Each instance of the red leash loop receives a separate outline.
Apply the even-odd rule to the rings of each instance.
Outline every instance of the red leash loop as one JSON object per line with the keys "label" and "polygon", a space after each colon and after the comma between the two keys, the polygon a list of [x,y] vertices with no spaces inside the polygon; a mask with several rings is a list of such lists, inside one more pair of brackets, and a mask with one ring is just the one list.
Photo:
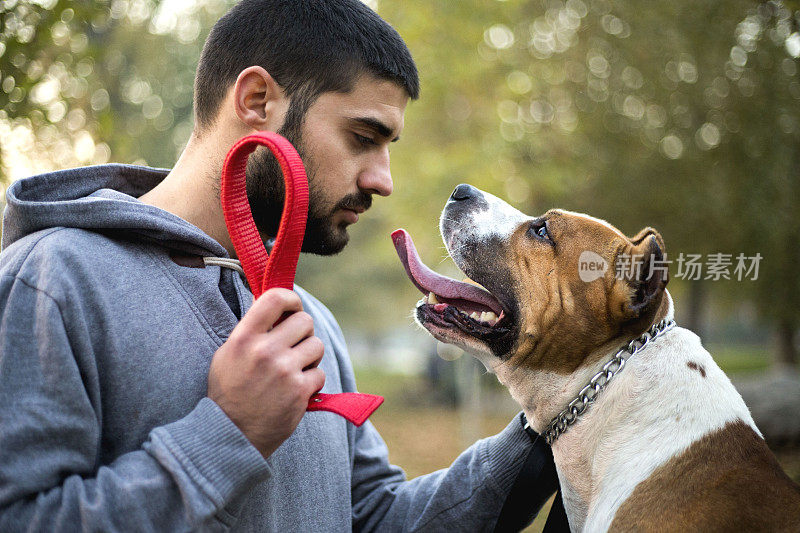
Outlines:
{"label": "red leash loop", "polygon": [[[241,139],[235,143],[228,153],[222,170],[221,199],[226,224],[233,244],[255,298],[270,288],[280,287],[292,290],[298,260],[305,230],[308,207],[308,187],[306,173],[299,155],[288,140],[272,132],[260,132]],[[268,146],[278,161],[285,179],[285,205],[271,256],[268,255],[255,225],[247,198],[245,183],[245,172],[248,156],[260,145]]]}
{"label": "red leash loop", "polygon": [[[221,202],[226,225],[236,252],[255,298],[270,288],[280,287],[292,290],[297,265],[305,231],[308,208],[308,185],[304,166],[297,152],[288,140],[274,132],[263,131],[245,137],[236,142],[227,154],[222,170],[221,183]],[[283,173],[285,184],[285,203],[278,231],[271,255],[267,253],[253,219],[246,192],[245,171],[248,157],[260,144],[269,148],[278,161]],[[359,427],[385,399],[379,396],[356,393],[318,394],[311,397],[307,410],[312,411],[324,410],[339,414]]]}

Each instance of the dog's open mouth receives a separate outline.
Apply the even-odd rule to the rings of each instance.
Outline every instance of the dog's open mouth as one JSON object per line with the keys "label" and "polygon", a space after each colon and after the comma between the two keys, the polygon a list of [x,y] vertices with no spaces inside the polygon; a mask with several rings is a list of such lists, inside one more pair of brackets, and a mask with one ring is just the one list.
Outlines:
{"label": "dog's open mouth", "polygon": [[409,234],[404,229],[399,229],[392,233],[392,239],[399,257],[404,266],[409,277],[414,284],[426,297],[417,304],[418,317],[423,324],[430,323],[442,328],[452,329],[454,326],[469,335],[487,340],[498,338],[509,332],[507,314],[499,300],[481,285],[460,281],[438,274],[422,263]]}

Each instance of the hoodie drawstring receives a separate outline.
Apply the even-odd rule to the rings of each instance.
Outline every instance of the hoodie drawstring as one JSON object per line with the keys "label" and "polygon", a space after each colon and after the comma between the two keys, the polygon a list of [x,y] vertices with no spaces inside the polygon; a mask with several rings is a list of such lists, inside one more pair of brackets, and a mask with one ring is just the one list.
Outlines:
{"label": "hoodie drawstring", "polygon": [[202,257],[203,263],[207,266],[217,266],[234,270],[240,274],[245,280],[246,278],[245,273],[240,261],[235,259],[222,257]]}

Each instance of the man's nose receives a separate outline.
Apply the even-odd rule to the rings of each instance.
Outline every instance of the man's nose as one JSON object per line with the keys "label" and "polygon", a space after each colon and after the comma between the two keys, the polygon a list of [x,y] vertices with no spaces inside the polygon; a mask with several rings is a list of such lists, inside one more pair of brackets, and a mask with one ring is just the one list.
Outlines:
{"label": "man's nose", "polygon": [[358,181],[359,189],[370,194],[376,194],[382,196],[389,196],[393,190],[393,184],[390,169],[390,163],[388,149],[386,152],[380,155],[370,162],[370,165],[360,173]]}

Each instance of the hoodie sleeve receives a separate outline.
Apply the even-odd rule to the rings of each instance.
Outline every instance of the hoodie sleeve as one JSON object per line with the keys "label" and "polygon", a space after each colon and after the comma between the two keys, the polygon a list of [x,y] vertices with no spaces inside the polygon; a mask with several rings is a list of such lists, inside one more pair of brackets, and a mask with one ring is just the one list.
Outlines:
{"label": "hoodie sleeve", "polygon": [[140,449],[121,455],[109,464],[100,464],[101,412],[86,376],[93,370],[77,363],[73,350],[73,342],[56,299],[16,277],[0,275],[0,531],[132,531],[227,530],[237,516],[236,496],[269,476],[268,464],[214,402],[204,397],[186,417],[152,430]]}
{"label": "hoodie sleeve", "polygon": [[[390,532],[431,531],[511,531],[503,525],[514,524],[517,528],[526,526],[556,489],[557,481],[548,448],[541,439],[534,444],[522,428],[516,416],[503,431],[496,435],[479,441],[462,453],[449,468],[406,481],[402,470],[389,464],[385,445],[373,426],[367,422],[357,433],[353,481],[353,508],[354,530]],[[526,504],[510,506],[506,502],[523,499]]]}

